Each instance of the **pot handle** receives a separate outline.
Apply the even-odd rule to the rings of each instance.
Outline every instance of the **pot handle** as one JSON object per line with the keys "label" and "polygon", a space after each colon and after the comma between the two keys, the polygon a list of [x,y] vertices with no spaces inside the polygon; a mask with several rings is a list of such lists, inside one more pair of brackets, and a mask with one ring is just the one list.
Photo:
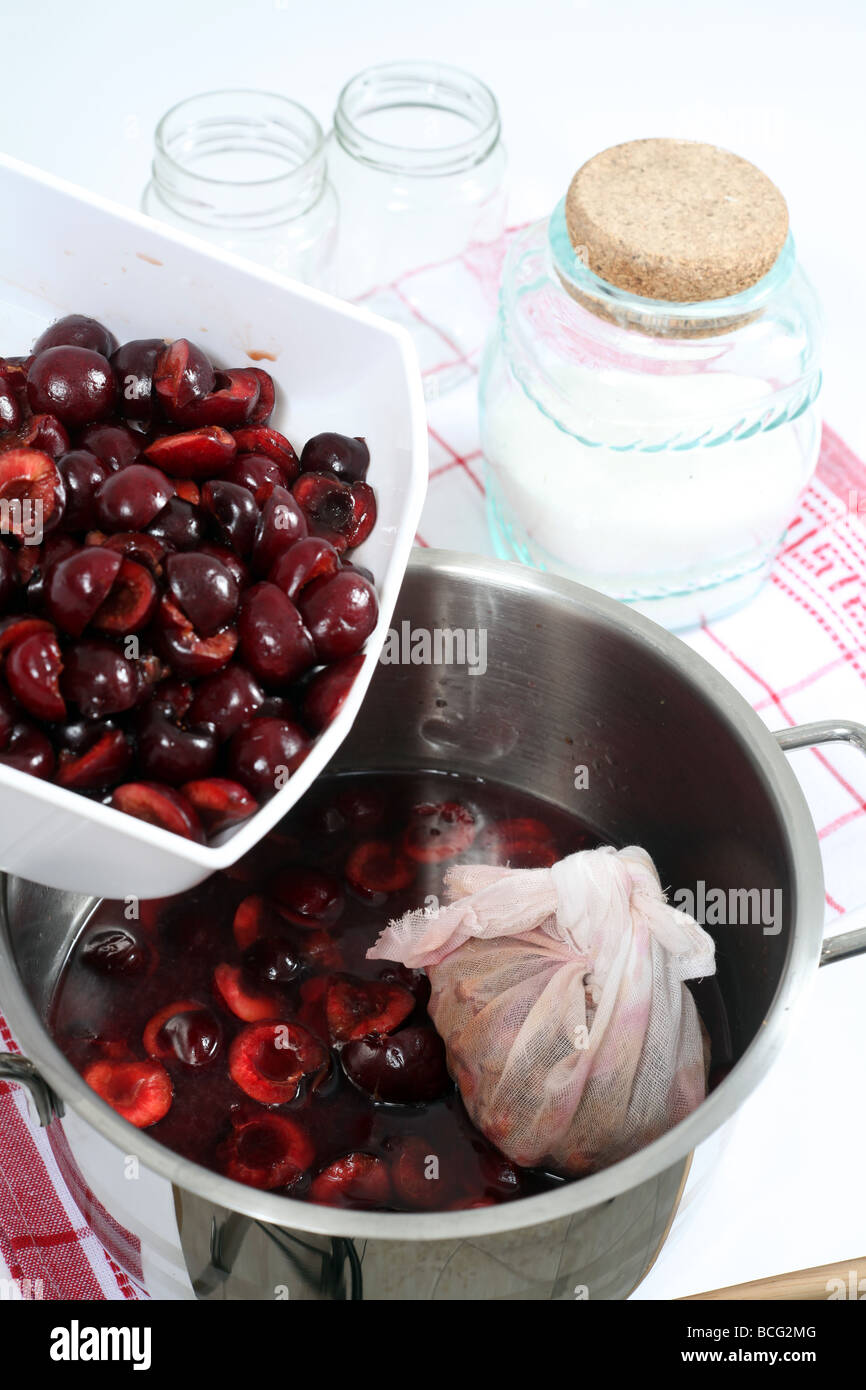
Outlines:
{"label": "pot handle", "polygon": [[32,1062],[19,1054],[0,1052],[0,1078],[12,1081],[24,1086],[29,1092],[40,1127],[49,1125],[55,1117],[62,1118],[64,1111],[63,1103],[40,1074]]}
{"label": "pot handle", "polygon": [[[781,749],[786,752],[830,742],[847,742],[866,755],[866,725],[851,721],[837,721],[827,720],[800,725],[775,732],[775,737]],[[866,905],[847,914],[842,920],[850,929],[825,939],[820,959],[821,966],[849,958],[866,952]]]}

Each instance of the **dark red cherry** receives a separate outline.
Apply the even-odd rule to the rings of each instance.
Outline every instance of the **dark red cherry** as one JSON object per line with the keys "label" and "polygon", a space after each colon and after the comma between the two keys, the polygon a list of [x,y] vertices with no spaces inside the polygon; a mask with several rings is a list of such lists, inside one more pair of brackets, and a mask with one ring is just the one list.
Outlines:
{"label": "dark red cherry", "polygon": [[188,1067],[200,1067],[211,1063],[223,1049],[223,1031],[221,1023],[213,1010],[203,1007],[172,1014],[162,1025],[157,1036],[160,1046]]}
{"label": "dark red cherry", "polygon": [[337,550],[326,540],[313,535],[298,540],[280,554],[269,575],[270,581],[285,592],[292,601],[296,603],[301,590],[315,579],[336,574],[340,567],[340,559]]}
{"label": "dark red cherry", "polygon": [[61,749],[58,757],[57,780],[60,785],[76,791],[91,792],[114,786],[124,778],[130,765],[132,756],[129,744],[122,731],[103,724],[86,726],[88,737],[76,748],[69,747]]}
{"label": "dark red cherry", "polygon": [[228,568],[211,556],[197,552],[189,551],[168,556],[164,565],[170,591],[176,602],[202,636],[209,636],[232,621],[238,608],[239,592],[236,580]]}
{"label": "dark red cherry", "polygon": [[91,619],[91,624],[96,630],[113,637],[119,637],[138,632],[147,627],[155,613],[158,601],[157,587],[149,568],[122,557],[118,573],[108,595]]}
{"label": "dark red cherry", "polygon": [[60,693],[59,680],[63,667],[59,645],[54,634],[41,632],[25,638],[13,646],[6,659],[4,671],[7,683],[12,694],[24,709],[36,718],[51,722],[64,719],[66,714],[65,703]]}
{"label": "dark red cherry", "polygon": [[235,459],[223,475],[227,480],[244,487],[253,494],[256,504],[262,506],[276,486],[285,486],[286,477],[281,466],[273,460],[263,455],[249,454],[241,454]]}
{"label": "dark red cherry", "polygon": [[330,473],[344,482],[352,483],[364,479],[370,462],[369,450],[364,439],[354,438],[331,432],[324,432],[309,439],[301,452],[300,465],[302,472],[313,472]]}
{"label": "dark red cherry", "polygon": [[260,937],[245,950],[242,957],[242,967],[253,983],[260,985],[286,986],[292,983],[302,971],[302,963],[300,953],[286,940],[276,937]]}
{"label": "dark red cherry", "polygon": [[144,778],[178,787],[185,783],[208,777],[213,767],[216,756],[216,741],[212,732],[204,728],[181,728],[170,720],[160,711],[151,707],[144,715],[138,731],[138,767]]}
{"label": "dark red cherry", "polygon": [[276,585],[264,582],[248,590],[242,600],[238,622],[240,653],[242,662],[264,686],[286,686],[315,664],[316,653],[311,636],[305,627],[296,607]]}
{"label": "dark red cherry", "polygon": [[185,679],[195,679],[210,675],[228,665],[237,647],[237,633],[230,626],[206,637],[199,634],[185,614],[168,594],[162,598],[155,625],[157,645],[161,656],[179,676]]}
{"label": "dark red cherry", "polygon": [[22,722],[15,724],[0,758],[0,763],[39,778],[50,779],[54,771],[55,761],[54,751],[50,741],[40,730],[29,724]]}
{"label": "dark red cherry", "polygon": [[203,400],[215,387],[216,375],[210,360],[202,349],[188,340],[182,338],[163,346],[155,367],[153,381],[157,396],[168,418],[174,421],[185,408]]}
{"label": "dark red cherry", "polygon": [[317,580],[305,588],[299,599],[299,608],[304,621],[314,640],[318,659],[326,663],[351,655],[359,650],[375,627],[378,619],[378,602],[375,590],[371,584],[355,572],[346,570],[332,576]]}
{"label": "dark red cherry", "polygon": [[194,724],[209,724],[213,726],[220,742],[227,740],[239,729],[250,721],[262,704],[264,696],[260,687],[247,670],[238,665],[231,665],[203,680],[197,685],[189,713],[190,721]]}
{"label": "dark red cherry", "polygon": [[132,708],[140,697],[141,687],[135,663],[126,659],[118,648],[108,642],[99,640],[84,640],[74,644],[64,652],[64,667],[60,684],[62,696],[77,705],[84,718],[97,719]]}
{"label": "dark red cherry", "polygon": [[241,557],[247,557],[252,550],[260,520],[259,510],[252,494],[247,488],[221,480],[207,482],[202,490],[202,507],[210,516],[217,535],[221,541]]}
{"label": "dark red cherry", "polygon": [[269,574],[280,555],[299,539],[307,535],[308,529],[303,513],[291,493],[283,487],[276,487],[264,505],[257,528],[252,557],[252,567],[255,574],[263,578]]}
{"label": "dark red cherry", "polygon": [[397,1104],[413,1104],[428,1103],[438,1099],[450,1089],[451,1083],[447,1068],[444,1043],[432,1026],[406,1028],[386,1036],[373,1036],[346,1043],[340,1055],[348,1078],[375,1101]]}
{"label": "dark red cherry", "polygon": [[182,550],[198,549],[204,537],[204,516],[200,508],[177,496],[173,496],[147,528],[148,534],[159,540],[169,549]]}
{"label": "dark red cherry", "polygon": [[260,801],[265,801],[275,794],[304,759],[309,749],[309,739],[300,726],[288,720],[259,716],[233,736],[228,746],[227,765],[230,776],[244,785]]}
{"label": "dark red cherry", "polygon": [[141,455],[140,436],[136,436],[131,430],[122,425],[94,424],[82,431],[79,441],[80,447],[94,454],[106,467],[109,471],[117,471],[139,461]]}
{"label": "dark red cherry", "polygon": [[144,531],[158,516],[174,494],[174,486],[159,469],[146,464],[132,464],[108,477],[100,487],[96,496],[97,516],[100,524],[106,531]]}
{"label": "dark red cherry", "polygon": [[87,968],[101,975],[137,978],[147,973],[152,959],[151,951],[146,942],[128,929],[107,926],[89,934],[80,952],[80,959]]}
{"label": "dark red cherry", "polygon": [[115,402],[115,382],[111,366],[104,356],[87,348],[75,346],[57,346],[44,349],[34,360],[28,372],[28,399],[32,412],[52,413],[66,426],[77,427],[106,418],[112,412]]}
{"label": "dark red cherry", "polygon": [[53,323],[37,338],[32,350],[32,356],[37,356],[46,349],[61,346],[74,346],[84,348],[108,358],[117,348],[117,341],[113,334],[100,322],[88,316],[77,314],[71,314],[61,318]]}
{"label": "dark red cherry", "polygon": [[306,688],[302,709],[304,721],[317,734],[330,724],[338,715],[365,660],[363,652],[338,661],[316,673]]}
{"label": "dark red cherry", "polygon": [[64,517],[65,528],[71,531],[86,530],[95,525],[97,512],[95,494],[108,475],[108,468],[95,455],[86,449],[77,449],[62,455],[55,466],[65,482],[67,501]]}
{"label": "dark red cherry", "polygon": [[84,547],[55,564],[47,578],[45,589],[46,606],[52,619],[63,632],[72,636],[79,636],[107,598],[121,568],[122,557],[115,552],[98,546]]}
{"label": "dark red cherry", "polygon": [[154,398],[153,378],[158,358],[166,346],[163,339],[141,339],[127,341],[113,353],[110,359],[116,382],[118,408],[131,427],[140,432],[146,432],[152,423]]}

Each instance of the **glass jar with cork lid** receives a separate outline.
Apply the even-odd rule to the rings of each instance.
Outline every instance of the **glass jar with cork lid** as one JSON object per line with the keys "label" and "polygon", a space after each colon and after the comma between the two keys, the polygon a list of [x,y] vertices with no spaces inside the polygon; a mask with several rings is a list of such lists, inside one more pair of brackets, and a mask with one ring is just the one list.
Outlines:
{"label": "glass jar with cork lid", "polygon": [[498,319],[485,353],[480,386],[481,439],[486,462],[490,527],[497,554],[581,581],[637,608],[670,628],[685,628],[730,612],[757,593],[783,541],[800,493],[814,471],[819,450],[820,324],[815,293],[797,262],[785,200],[772,182],[748,161],[711,145],[671,139],[650,139],[615,146],[582,166],[552,216],[517,233],[511,245],[501,284]]}

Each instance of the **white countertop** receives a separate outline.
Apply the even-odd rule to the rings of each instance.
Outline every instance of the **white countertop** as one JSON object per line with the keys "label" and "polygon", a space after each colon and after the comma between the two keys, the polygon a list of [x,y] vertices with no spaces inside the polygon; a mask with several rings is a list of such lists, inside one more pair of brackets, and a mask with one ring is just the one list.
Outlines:
{"label": "white countertop", "polygon": [[[511,164],[511,223],[547,213],[583,160],[606,145],[651,134],[712,140],[750,158],[775,179],[787,196],[800,255],[824,302],[827,324],[825,418],[866,458],[864,239],[866,235],[866,101],[866,10],[861,0],[730,0],[713,5],[701,0],[540,0],[438,0],[435,7],[394,0],[333,0],[315,5],[292,0],[150,0],[146,8],[86,0],[9,7],[3,18],[4,51],[32,57],[5,64],[0,95],[0,145],[8,153],[135,207],[149,173],[153,125],[181,97],[211,88],[253,86],[282,92],[309,106],[326,126],[342,82],[368,64],[403,57],[441,58],[473,70],[490,84],[500,101]],[[863,1105],[865,958],[821,971],[787,1052],[726,1133],[697,1154],[680,1216],[659,1261],[637,1296],[663,1298],[866,1253],[866,1219],[857,1160],[866,1148],[866,1109]],[[829,712],[866,719],[865,709]]]}

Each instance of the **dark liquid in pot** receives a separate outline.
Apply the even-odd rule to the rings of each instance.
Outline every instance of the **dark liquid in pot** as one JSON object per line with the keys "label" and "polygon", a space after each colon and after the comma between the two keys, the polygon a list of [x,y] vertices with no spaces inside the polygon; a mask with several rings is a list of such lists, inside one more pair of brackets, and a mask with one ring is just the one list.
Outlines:
{"label": "dark liquid in pot", "polygon": [[[143,1035],[153,1017],[168,1008],[169,1017],[151,1035],[174,1092],[166,1114],[147,1127],[152,1137],[195,1162],[257,1185],[343,1206],[407,1210],[453,1209],[487,1204],[543,1191],[563,1181],[552,1173],[514,1168],[474,1128],[451,1082],[438,1086],[439,1046],[426,1011],[427,981],[398,965],[366,960],[366,952],[388,920],[441,898],[444,873],[452,862],[510,863],[514,867],[539,867],[600,840],[574,817],[525,794],[488,783],[431,773],[338,776],[322,780],[284,822],[240,863],[181,897],[137,904],[102,902],[88,921],[61,976],[51,1009],[51,1031],[73,1065],[84,1073],[96,1062],[148,1061]],[[421,1053],[402,1067],[401,1103],[381,1103],[346,1076],[353,1045],[331,1039],[319,991],[334,974],[397,986],[382,1006],[400,1012],[396,1038],[423,1030]],[[233,1043],[244,1030],[258,1027],[250,1012],[265,1020],[299,1021],[314,1037],[306,1055],[254,1039],[240,1063],[253,1069],[255,1090],[285,1083],[293,1092],[292,1069],[304,1071],[293,1098],[272,1103],[246,1093],[229,1072]],[[288,1154],[314,1155],[300,1176],[286,1160],[286,1136],[266,1115],[292,1120]],[[386,894],[375,887],[379,875],[415,873],[411,883]],[[373,841],[397,850],[397,860],[365,858],[359,847]],[[316,1182],[316,1175],[352,1152],[369,1157]],[[413,815],[413,806],[463,807],[474,824],[451,812]],[[223,985],[249,1020],[237,1017],[213,981],[221,965]],[[386,1085],[393,1084],[394,1058],[378,1058]],[[139,1122],[147,1122],[148,1095],[141,1092]],[[342,1022],[352,1027],[351,995]],[[413,855],[404,854],[406,833],[412,836]],[[438,1098],[418,1100],[432,1086]],[[308,882],[297,869],[316,871]]]}

